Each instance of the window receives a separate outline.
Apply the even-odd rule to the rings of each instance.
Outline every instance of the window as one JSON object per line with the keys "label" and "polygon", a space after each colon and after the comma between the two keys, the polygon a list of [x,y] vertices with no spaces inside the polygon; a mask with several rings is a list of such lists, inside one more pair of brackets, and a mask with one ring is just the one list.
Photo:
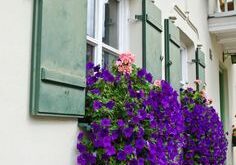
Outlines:
{"label": "window", "polygon": [[184,85],[187,83],[188,83],[188,52],[187,47],[183,44],[181,44],[180,53],[181,51],[181,65],[182,63],[181,68],[182,66],[181,70],[182,76],[181,84]]}
{"label": "window", "polygon": [[129,42],[124,40],[123,39],[124,34],[123,29],[128,29],[128,27],[120,26],[127,23],[128,20],[126,12],[122,12],[128,7],[126,0],[88,0],[87,7],[87,61],[92,61],[96,64],[100,64],[105,67],[109,67],[113,61],[117,59],[119,52],[122,51],[123,45]]}

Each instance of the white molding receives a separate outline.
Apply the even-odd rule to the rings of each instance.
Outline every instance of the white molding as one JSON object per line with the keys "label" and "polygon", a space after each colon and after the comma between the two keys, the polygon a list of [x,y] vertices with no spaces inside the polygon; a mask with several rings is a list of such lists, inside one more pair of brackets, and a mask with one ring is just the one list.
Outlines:
{"label": "white molding", "polygon": [[209,18],[216,18],[227,17],[236,16],[236,11],[229,11],[225,12],[217,12],[213,14],[211,14],[210,13]]}
{"label": "white molding", "polygon": [[235,18],[235,22],[228,22],[224,21],[224,22],[222,21],[217,22],[219,23],[209,23],[209,31],[213,33],[222,33],[236,30],[236,16]]}
{"label": "white molding", "polygon": [[185,20],[187,19],[187,15],[185,14],[186,13],[182,11],[178,5],[174,5],[174,8],[177,13]]}
{"label": "white molding", "polygon": [[219,39],[218,42],[219,44],[223,44],[235,42],[236,44],[236,37],[232,38],[234,37],[230,38]]}
{"label": "white molding", "polygon": [[194,24],[192,22],[189,17],[189,12],[185,11],[185,12],[181,10],[181,9],[178,5],[174,5],[174,9],[177,13],[189,26],[195,33],[199,39],[199,34],[198,30]]}

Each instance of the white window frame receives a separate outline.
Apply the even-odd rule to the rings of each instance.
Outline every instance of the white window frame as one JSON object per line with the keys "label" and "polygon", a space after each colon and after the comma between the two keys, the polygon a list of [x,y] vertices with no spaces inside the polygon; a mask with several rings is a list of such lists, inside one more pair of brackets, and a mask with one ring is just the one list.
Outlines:
{"label": "white window frame", "polygon": [[115,48],[106,44],[102,41],[104,26],[104,21],[103,23],[104,17],[103,13],[104,7],[103,9],[104,3],[108,0],[95,0],[95,18],[94,37],[88,36],[87,34],[87,42],[88,44],[93,46],[94,48],[94,62],[97,66],[99,63],[102,67],[102,57],[104,49],[107,52],[117,56],[122,52],[127,50],[129,46],[128,44],[129,42],[128,20],[129,12],[129,2],[126,0],[116,0],[119,2],[118,5],[118,49]]}
{"label": "white window frame", "polygon": [[182,43],[181,44],[181,49],[180,47],[181,55],[181,68],[182,66],[181,71],[182,78],[181,83],[183,86],[187,84],[188,82],[188,50],[186,45]]}

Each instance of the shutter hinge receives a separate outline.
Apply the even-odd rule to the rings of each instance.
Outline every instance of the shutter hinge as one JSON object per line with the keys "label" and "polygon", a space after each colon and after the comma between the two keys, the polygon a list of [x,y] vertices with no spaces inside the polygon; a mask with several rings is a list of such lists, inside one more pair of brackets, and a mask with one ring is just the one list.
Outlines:
{"label": "shutter hinge", "polygon": [[[138,20],[142,21],[146,19],[147,18],[147,14],[146,16],[140,15],[135,15],[135,19]],[[145,19],[145,17],[146,17],[146,18]]]}
{"label": "shutter hinge", "polygon": [[192,59],[192,62],[195,63],[199,63],[200,61],[196,59]]}
{"label": "shutter hinge", "polygon": [[173,64],[172,61],[168,61],[168,65],[172,65]]}

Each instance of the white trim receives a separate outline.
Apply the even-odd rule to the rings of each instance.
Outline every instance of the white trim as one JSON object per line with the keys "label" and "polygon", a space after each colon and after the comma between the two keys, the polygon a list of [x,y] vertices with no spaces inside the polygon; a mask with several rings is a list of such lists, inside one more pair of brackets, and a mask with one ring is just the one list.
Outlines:
{"label": "white trim", "polygon": [[94,61],[95,59],[94,63],[97,64],[103,65],[102,64],[102,40],[103,24],[103,9],[104,11],[103,6],[105,5],[103,5],[105,1],[103,0],[96,0],[97,4],[95,14],[97,17],[95,24],[95,29],[96,33],[95,33],[96,35],[95,36],[98,42],[97,49],[95,47],[95,54]]}
{"label": "white trim", "polygon": [[93,46],[97,46],[99,41],[94,38],[87,35],[87,43]]}
{"label": "white trim", "polygon": [[182,66],[181,71],[182,79],[181,84],[183,85],[187,83],[188,83],[188,52],[187,48],[184,43],[181,43],[181,49],[180,47],[181,53],[181,68]]}
{"label": "white trim", "polygon": [[110,53],[114,55],[119,55],[120,53],[120,51],[104,43],[102,43],[103,50],[105,50],[105,51]]}
{"label": "white trim", "polygon": [[119,11],[119,50],[124,52],[125,51],[129,48],[129,26],[128,22],[129,14],[129,1],[125,0],[120,0]]}

